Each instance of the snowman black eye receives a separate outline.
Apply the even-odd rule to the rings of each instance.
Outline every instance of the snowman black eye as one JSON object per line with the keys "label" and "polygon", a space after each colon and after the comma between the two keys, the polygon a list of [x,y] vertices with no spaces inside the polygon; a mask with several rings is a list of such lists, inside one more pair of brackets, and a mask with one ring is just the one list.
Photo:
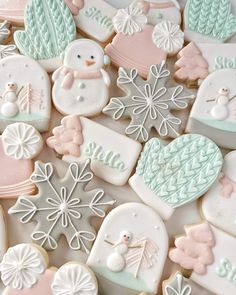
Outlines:
{"label": "snowman black eye", "polygon": [[126,235],[123,236],[126,237]]}
{"label": "snowman black eye", "polygon": [[94,56],[92,54],[91,59],[94,59]]}
{"label": "snowman black eye", "polygon": [[80,58],[81,58],[81,55],[78,54],[77,57]]}

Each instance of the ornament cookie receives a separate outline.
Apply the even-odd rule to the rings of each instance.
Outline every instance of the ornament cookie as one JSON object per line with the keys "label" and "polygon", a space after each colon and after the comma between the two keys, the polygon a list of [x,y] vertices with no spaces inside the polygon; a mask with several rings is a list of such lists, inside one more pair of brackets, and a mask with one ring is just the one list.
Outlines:
{"label": "ornament cookie", "polygon": [[24,10],[29,0],[0,0],[0,19],[5,20],[7,20],[16,25],[20,25],[20,26],[24,24]]}
{"label": "ornament cookie", "polygon": [[64,178],[60,179],[56,173],[56,168],[50,163],[46,163],[36,162],[34,172],[31,176],[31,180],[39,189],[38,194],[30,196],[25,195],[20,197],[14,206],[9,209],[9,214],[16,214],[20,219],[23,224],[33,221],[37,221],[37,226],[31,236],[32,240],[39,244],[48,250],[55,250],[58,246],[58,240],[62,234],[66,237],[69,247],[74,250],[81,250],[88,254],[91,248],[92,244],[96,237],[95,232],[90,223],[89,219],[93,216],[104,218],[107,207],[115,203],[115,201],[111,201],[109,197],[105,195],[104,191],[100,189],[85,191],[87,184],[92,180],[93,176],[90,170],[90,161],[88,160],[84,163],[79,164],[75,163],[71,163]]}
{"label": "ornament cookie", "polygon": [[61,66],[61,56],[64,52],[68,44],[76,38],[76,28],[73,17],[68,7],[63,0],[30,0],[25,11],[25,30],[23,31],[18,30],[14,34],[14,40],[21,53],[34,59],[40,63],[49,73]]}
{"label": "ornament cookie", "polygon": [[234,236],[236,236],[236,217],[235,212],[236,200],[235,196],[236,190],[235,166],[236,160],[236,151],[232,151],[226,155],[224,161],[223,172],[221,176],[218,180],[212,187],[202,200],[202,212],[205,218],[211,223],[215,226],[221,229]]}
{"label": "ornament cookie", "polygon": [[[113,19],[113,22],[117,35],[113,38],[112,43],[107,45],[105,49],[106,52],[111,59],[111,62],[117,67],[123,67],[129,69],[136,68],[142,77],[147,78],[150,67],[154,64],[158,64],[167,58],[167,53],[156,46],[153,36],[153,25],[147,25],[147,18],[135,1],[127,8],[119,10]],[[149,53],[144,55],[144,52],[148,52]]]}
{"label": "ornament cookie", "polygon": [[225,294],[226,289],[228,294],[235,294],[236,289],[235,280],[235,273],[236,257],[235,252],[236,242],[235,238],[216,228],[206,222],[204,223],[187,227],[185,229],[187,236],[177,238],[175,241],[176,248],[169,251],[169,255],[170,259],[175,262],[180,264],[184,269],[193,269],[190,279],[214,293],[221,295]]}
{"label": "ornament cookie", "polygon": [[2,134],[0,138],[0,157],[2,168],[3,168],[0,173],[0,198],[14,198],[19,196],[22,194],[29,194],[34,192],[35,188],[34,184],[30,181],[30,177],[33,171],[33,164],[32,159],[36,157],[41,151],[43,147],[43,141],[41,136],[37,130],[30,125],[23,123],[13,123],[15,124],[8,125]]}
{"label": "ornament cookie", "polygon": [[221,43],[225,42],[233,36],[236,32],[236,17],[232,14],[231,9],[231,4],[230,0],[223,0],[225,1],[215,0],[209,1],[205,0],[201,1],[197,0],[188,0],[185,7],[184,12],[184,32],[186,41],[193,41],[198,43],[202,42],[209,43]]}
{"label": "ornament cookie", "polygon": [[109,94],[110,78],[106,71],[102,68],[107,65],[109,61],[102,48],[98,43],[88,39],[80,39],[73,42],[66,48],[63,66],[58,69],[53,73],[52,78],[54,82],[52,93],[54,106],[63,114],[73,114],[87,116],[92,116],[100,113],[103,108],[106,104],[109,98]]}
{"label": "ornament cookie", "polygon": [[181,15],[180,6],[177,0],[138,0],[137,2],[140,7],[145,15],[147,16],[148,22],[150,24],[155,25],[160,22],[166,20],[176,24],[181,24]]}
{"label": "ornament cookie", "polygon": [[53,129],[53,136],[47,139],[47,144],[57,152],[58,154],[63,155],[63,160],[70,163],[83,161],[89,158],[91,159],[91,169],[97,176],[114,185],[124,185],[132,172],[137,161],[142,148],[139,143],[124,136],[89,119],[73,115],[63,118],[60,126]]}
{"label": "ornament cookie", "polygon": [[99,42],[104,43],[108,42],[111,39],[115,32],[112,21],[112,19],[115,15],[117,11],[114,7],[110,5],[105,1],[101,0],[96,0],[94,3],[94,0],[84,0],[84,5],[82,9],[77,12],[74,16],[75,23],[80,32]]}
{"label": "ornament cookie", "polygon": [[130,178],[129,182],[132,188],[144,202],[156,210],[161,215],[163,219],[168,219],[177,207],[187,204],[201,197],[211,186],[216,180],[221,170],[223,162],[222,155],[218,147],[210,140],[203,136],[194,134],[184,135],[179,137],[165,147],[158,138],[154,138],[147,142],[142,153],[136,169],[136,173]]}
{"label": "ornament cookie", "polygon": [[181,120],[170,113],[173,110],[182,110],[187,108],[189,103],[193,100],[194,96],[185,91],[183,86],[179,85],[174,87],[165,86],[170,77],[170,71],[166,69],[165,61],[158,65],[152,65],[150,69],[148,79],[144,80],[138,75],[138,71],[136,69],[126,70],[122,68],[119,69],[119,76],[117,82],[118,87],[122,89],[127,95],[123,97],[112,98],[109,104],[104,108],[103,112],[111,117],[115,120],[122,118],[130,118],[131,122],[125,131],[126,134],[137,141],[144,142],[148,141],[151,129],[154,128],[159,135],[163,137],[169,137],[174,138],[180,135],[181,131]]}
{"label": "ornament cookie", "polygon": [[51,110],[50,83],[48,75],[38,63],[27,57],[19,55],[14,55],[0,60],[0,97],[1,95],[0,104],[0,131],[3,131],[10,123],[17,122],[23,122],[31,124],[41,132],[48,130]]}
{"label": "ornament cookie", "polygon": [[110,294],[116,295],[120,294],[133,295],[137,295],[141,292],[146,292],[154,295],[157,290],[166,258],[168,246],[168,238],[165,225],[155,211],[145,205],[137,203],[127,203],[118,207],[110,212],[104,221],[99,231],[98,235],[88,259],[87,263],[94,271],[99,281],[100,293],[105,295]]}
{"label": "ornament cookie", "polygon": [[214,72],[205,79],[198,90],[197,96],[191,111],[186,129],[190,133],[200,133],[210,138],[218,145],[225,148],[234,149],[236,148],[235,128],[236,124],[236,93],[235,86],[236,70],[232,69],[223,69]]}
{"label": "ornament cookie", "polygon": [[69,295],[73,294],[84,295],[98,295],[98,289],[97,280],[94,274],[91,269],[87,266],[81,263],[76,263],[72,262],[64,265],[56,272],[54,279],[52,283],[52,295]]}

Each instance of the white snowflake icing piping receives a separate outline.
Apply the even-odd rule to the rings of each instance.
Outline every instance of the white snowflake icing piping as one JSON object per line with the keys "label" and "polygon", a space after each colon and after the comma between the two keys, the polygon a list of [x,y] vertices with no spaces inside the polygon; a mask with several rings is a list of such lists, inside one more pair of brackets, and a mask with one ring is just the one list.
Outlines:
{"label": "white snowflake icing piping", "polygon": [[17,54],[17,49],[15,45],[11,44],[9,45],[0,45],[0,59],[2,59],[8,56],[11,56]]}
{"label": "white snowflake icing piping", "polygon": [[11,33],[9,29],[10,25],[9,25],[8,21],[5,20],[4,22],[0,23],[0,44],[8,38],[10,34]]}
{"label": "white snowflake icing piping", "polygon": [[52,285],[53,295],[75,295],[77,294],[84,295],[88,294],[93,295],[97,295],[97,283],[94,276],[93,277],[87,268],[79,264],[70,263],[63,266],[59,269],[55,275]]}
{"label": "white snowflake icing piping", "polygon": [[152,34],[152,38],[155,45],[170,55],[173,55],[177,53],[182,49],[184,42],[184,34],[181,30],[179,26],[180,25],[175,24],[170,21],[163,21],[161,22],[155,26]]}
{"label": "white snowflake icing piping", "polygon": [[124,9],[119,9],[116,15],[114,16],[113,20],[113,24],[115,29],[117,33],[121,33],[125,35],[132,35],[138,32],[141,32],[147,22],[147,18],[136,2],[132,3],[131,4],[131,5]]}
{"label": "white snowflake icing piping", "polygon": [[[54,174],[54,166],[50,163],[45,164],[38,162],[35,163],[35,171],[31,177],[31,181],[39,187],[46,186],[50,192],[47,196],[43,188],[44,193],[39,195],[38,199],[32,196],[19,198],[16,204],[9,211],[10,214],[21,214],[20,222],[25,223],[37,219],[35,215],[46,214],[46,219],[48,226],[48,230],[41,230],[39,229],[33,232],[31,236],[33,240],[38,242],[40,245],[49,249],[57,249],[57,239],[54,235],[58,236],[58,230],[56,226],[60,225],[60,234],[64,234],[67,238],[70,248],[74,250],[80,250],[85,251],[88,255],[89,249],[85,243],[94,241],[96,236],[94,232],[87,230],[79,229],[82,225],[81,219],[86,223],[86,227],[92,229],[89,223],[88,216],[97,216],[103,218],[105,214],[104,208],[115,203],[115,201],[108,201],[104,202],[100,201],[106,196],[103,190],[84,191],[83,188],[92,180],[93,175],[90,169],[90,160],[87,160],[81,169],[79,163],[71,163],[68,170],[67,177],[60,182]],[[72,186],[68,188],[67,183],[68,179],[72,182]],[[39,204],[43,201],[43,205]],[[82,213],[84,210],[85,216]]]}
{"label": "white snowflake icing piping", "polygon": [[28,244],[19,244],[19,245],[9,248],[7,252],[4,256],[2,261],[0,265],[1,278],[5,286],[8,286],[15,289],[31,288],[38,280],[41,275],[46,269],[46,263],[44,258],[40,251],[35,247]]}
{"label": "white snowflake icing piping", "polygon": [[184,281],[183,276],[179,273],[177,273],[172,282],[166,285],[165,288],[165,294],[163,295],[191,295],[192,293],[192,289],[190,285],[185,282]]}

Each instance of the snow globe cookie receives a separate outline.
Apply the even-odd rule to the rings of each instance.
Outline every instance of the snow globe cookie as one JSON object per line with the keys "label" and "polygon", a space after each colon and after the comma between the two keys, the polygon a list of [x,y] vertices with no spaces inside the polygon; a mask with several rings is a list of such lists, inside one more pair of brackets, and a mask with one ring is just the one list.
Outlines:
{"label": "snow globe cookie", "polygon": [[236,17],[231,11],[231,4],[230,0],[221,1],[217,0],[206,1],[192,0],[188,0],[185,6],[184,13],[184,29],[185,37],[186,41],[193,41],[197,43],[203,42],[206,43],[221,43],[225,42],[233,36],[236,32]]}
{"label": "snow globe cookie", "polygon": [[0,60],[0,106],[0,131],[3,131],[6,126],[14,122],[23,122],[31,124],[41,132],[48,131],[51,109],[50,86],[49,77],[42,67],[35,61],[27,57],[19,55],[14,55]]}
{"label": "snow globe cookie", "polygon": [[47,253],[40,247],[33,244],[25,244],[19,244],[9,248],[5,254],[2,261],[0,265],[1,277],[3,283],[6,287],[4,291],[3,290],[3,295],[20,295],[41,294],[52,295],[51,288],[51,284],[56,270],[52,268],[48,268],[49,261]]}
{"label": "snow globe cookie", "polygon": [[53,73],[52,78],[54,82],[52,93],[54,106],[55,106],[57,110],[63,114],[73,114],[85,116],[93,116],[100,113],[103,108],[106,104],[109,98],[109,93],[110,79],[108,73],[102,68],[109,63],[109,58],[105,55],[101,46],[94,41],[87,39],[80,39],[73,42],[66,48],[63,65]]}
{"label": "snow globe cookie", "polygon": [[30,181],[30,177],[33,171],[33,164],[32,159],[36,157],[41,151],[43,147],[43,142],[42,138],[36,129],[30,125],[23,123],[15,123],[6,127],[0,138],[0,159],[2,167],[0,174],[0,198],[14,198],[19,196],[22,194],[29,194],[35,192],[35,188],[34,184]]}
{"label": "snow globe cookie", "polygon": [[13,24],[17,25],[18,26],[22,26],[24,23],[24,10],[29,0],[7,0],[9,1],[4,0],[0,0],[0,19],[9,21]]}
{"label": "snow globe cookie", "polygon": [[174,262],[178,264],[185,269],[189,270],[193,270],[190,279],[212,292],[220,295],[224,295],[227,289],[227,294],[235,294],[236,290],[235,277],[236,256],[235,252],[236,242],[235,238],[218,229],[206,221],[200,224],[185,227],[186,236],[180,236],[175,239],[175,248],[171,249],[169,253],[169,258]]}
{"label": "snow globe cookie", "polygon": [[236,71],[235,69],[223,69],[214,72],[207,77],[202,83],[198,91],[196,99],[192,108],[186,128],[187,132],[194,133],[200,133],[208,137],[221,147],[232,149],[236,149],[235,127],[236,129],[236,89],[235,85]]}
{"label": "snow globe cookie", "polygon": [[194,134],[184,135],[179,137],[165,147],[158,138],[153,138],[146,143],[137,166],[135,174],[130,178],[129,182],[132,188],[144,202],[156,210],[164,220],[169,218],[177,207],[187,204],[201,197],[211,186],[216,180],[221,170],[223,162],[222,155],[219,149],[214,142],[203,136]]}
{"label": "snow globe cookie", "polygon": [[32,240],[41,246],[48,250],[55,250],[58,246],[58,241],[61,235],[65,236],[70,249],[76,250],[80,250],[88,254],[96,237],[95,229],[90,225],[90,220],[92,216],[103,218],[108,208],[116,202],[109,198],[102,189],[85,190],[87,185],[93,178],[90,168],[90,159],[83,163],[71,163],[64,178],[59,178],[56,172],[56,168],[50,163],[44,163],[37,161],[35,164],[35,169],[30,179],[37,186],[38,190],[37,195],[24,195],[20,197],[14,206],[9,209],[9,214],[17,216],[23,224],[34,221],[38,223],[31,235]]}
{"label": "snow globe cookie", "polygon": [[75,262],[69,262],[58,269],[55,275],[51,286],[52,290],[52,295],[61,295],[63,294],[68,295],[72,294],[85,295],[98,295],[98,287],[97,280],[94,274],[90,268],[86,265],[81,263]]}
{"label": "snow globe cookie", "polygon": [[137,1],[142,10],[147,17],[149,25],[150,24],[155,25],[160,22],[164,20],[167,20],[180,25],[181,23],[181,15],[180,6],[177,0],[168,0],[170,1],[164,0],[139,0]]}
{"label": "snow globe cookie", "polygon": [[60,66],[62,62],[61,58],[67,45],[76,39],[76,28],[73,17],[69,9],[64,0],[30,0],[25,11],[25,31],[17,30],[14,34],[14,41],[22,55],[31,57],[40,63],[48,72],[52,72]]}
{"label": "snow globe cookie", "polygon": [[53,136],[48,138],[47,141],[48,146],[52,148],[60,155],[62,155],[62,159],[67,162],[80,162],[91,158],[91,169],[95,175],[106,181],[115,185],[124,185],[127,181],[135,166],[142,148],[141,144],[95,122],[86,118],[73,115],[62,118],[61,125],[52,130]]}
{"label": "snow globe cookie", "polygon": [[145,205],[137,203],[128,203],[122,205],[111,211],[104,221],[101,227],[97,238],[87,261],[87,263],[95,273],[99,282],[100,293],[105,295],[110,294],[116,295],[120,294],[133,295],[137,295],[141,292],[146,292],[154,295],[157,290],[166,258],[168,247],[168,238],[166,229],[164,224],[158,215],[150,208]]}
{"label": "snow globe cookie", "polygon": [[[105,51],[110,58],[112,63],[117,67],[123,67],[129,69],[136,68],[142,77],[147,78],[150,66],[154,64],[158,64],[167,58],[167,53],[155,45],[155,38],[152,37],[154,26],[147,24],[147,18],[135,1],[127,8],[119,10],[113,19],[113,23],[117,34],[113,39],[111,43],[106,46]],[[144,54],[145,52],[149,54]]]}
{"label": "snow globe cookie", "polygon": [[236,190],[236,175],[235,171],[236,155],[236,151],[232,151],[227,154],[224,159],[224,164],[221,177],[220,176],[218,180],[207,193],[202,200],[201,206],[203,215],[207,220],[215,226],[236,237],[236,215],[235,217],[236,200],[235,196]]}
{"label": "snow globe cookie", "polygon": [[111,98],[110,102],[103,110],[104,113],[110,116],[115,120],[128,118],[132,120],[125,130],[126,135],[142,143],[148,141],[152,127],[162,138],[174,138],[179,136],[182,132],[182,120],[172,114],[172,111],[182,110],[187,108],[189,103],[194,99],[195,96],[186,91],[182,85],[179,85],[171,87],[166,85],[168,80],[170,79],[170,71],[167,69],[164,61],[157,65],[152,65],[149,71],[148,79],[146,81],[138,75],[138,70],[134,68],[130,70],[122,68],[119,69],[117,84],[126,94],[127,96]]}

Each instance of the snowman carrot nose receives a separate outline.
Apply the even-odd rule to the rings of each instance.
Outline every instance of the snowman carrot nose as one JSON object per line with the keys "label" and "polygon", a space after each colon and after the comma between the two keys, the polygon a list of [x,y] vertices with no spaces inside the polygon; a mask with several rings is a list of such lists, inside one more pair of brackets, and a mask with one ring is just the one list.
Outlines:
{"label": "snowman carrot nose", "polygon": [[91,60],[86,60],[85,62],[87,66],[91,66],[91,65],[95,64],[95,61]]}

